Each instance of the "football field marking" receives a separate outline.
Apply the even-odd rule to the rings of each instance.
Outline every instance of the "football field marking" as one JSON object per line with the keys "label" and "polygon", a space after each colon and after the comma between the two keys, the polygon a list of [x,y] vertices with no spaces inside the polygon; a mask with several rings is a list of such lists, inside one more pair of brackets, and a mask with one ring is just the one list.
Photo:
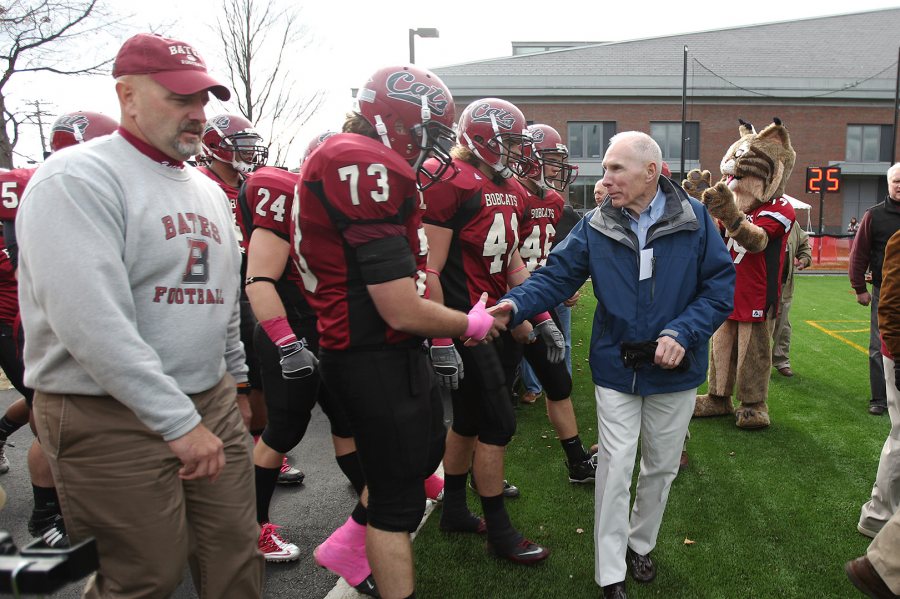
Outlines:
{"label": "football field marking", "polygon": [[824,327],[821,323],[867,323],[870,321],[864,320],[832,320],[818,321],[806,320],[805,322],[811,326],[834,338],[839,340],[848,345],[858,350],[864,354],[868,355],[868,349],[863,347],[841,335],[840,333],[855,333],[868,332],[869,328],[855,329],[832,329]]}

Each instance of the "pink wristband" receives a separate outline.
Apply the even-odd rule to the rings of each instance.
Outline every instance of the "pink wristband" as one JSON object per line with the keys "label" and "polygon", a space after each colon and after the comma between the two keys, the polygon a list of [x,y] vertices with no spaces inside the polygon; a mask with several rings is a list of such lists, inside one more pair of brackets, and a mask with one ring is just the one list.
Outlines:
{"label": "pink wristband", "polygon": [[481,342],[490,330],[494,322],[494,317],[486,312],[485,303],[480,301],[467,313],[468,323],[467,328],[464,334],[464,338],[470,338]]}
{"label": "pink wristband", "polygon": [[280,347],[297,341],[297,337],[292,330],[287,320],[284,316],[280,316],[260,322],[267,335],[274,344]]}
{"label": "pink wristband", "polygon": [[545,311],[545,312],[538,314],[529,320],[533,325],[537,325],[551,319],[551,316],[549,312]]}
{"label": "pink wristband", "polygon": [[517,273],[527,268],[525,264],[521,265],[521,266],[509,271],[508,275],[516,274]]}

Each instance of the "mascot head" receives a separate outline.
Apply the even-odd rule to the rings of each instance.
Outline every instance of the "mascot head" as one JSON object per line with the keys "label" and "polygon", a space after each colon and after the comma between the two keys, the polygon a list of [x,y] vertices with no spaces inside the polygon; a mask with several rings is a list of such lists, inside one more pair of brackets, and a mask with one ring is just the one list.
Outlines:
{"label": "mascot head", "polygon": [[782,196],[796,160],[796,154],[791,145],[790,138],[787,130],[779,119],[775,117],[774,122],[757,134],[752,125],[741,120],[739,130],[741,137],[730,148],[722,160],[720,167],[724,178],[735,195],[739,209],[749,212],[763,203]]}

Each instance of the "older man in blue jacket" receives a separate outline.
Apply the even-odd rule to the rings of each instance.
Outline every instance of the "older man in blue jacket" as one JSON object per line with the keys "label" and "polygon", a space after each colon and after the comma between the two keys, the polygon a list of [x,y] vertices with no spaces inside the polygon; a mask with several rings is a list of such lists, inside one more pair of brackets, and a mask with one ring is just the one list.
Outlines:
{"label": "older man in blue jacket", "polygon": [[[715,225],[705,208],[666,177],[660,177],[661,152],[655,141],[644,133],[631,131],[614,135],[604,158],[603,186],[608,194],[598,208],[586,215],[549,257],[547,264],[500,300],[512,313],[512,326],[572,296],[590,276],[597,301],[589,353],[598,415],[599,448],[595,496],[595,577],[606,598],[624,599],[627,568],[638,582],[650,582],[657,572],[650,555],[656,541],[671,484],[677,474],[681,449],[694,406],[696,388],[705,381],[708,359],[708,340],[732,310],[735,274],[733,264]],[[630,486],[639,436],[642,456],[634,506],[629,520]]]}

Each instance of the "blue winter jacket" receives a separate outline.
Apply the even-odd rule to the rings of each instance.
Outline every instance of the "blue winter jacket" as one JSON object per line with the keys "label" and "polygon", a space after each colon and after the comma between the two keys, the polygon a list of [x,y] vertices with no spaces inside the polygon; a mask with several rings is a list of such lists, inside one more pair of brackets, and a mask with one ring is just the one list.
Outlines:
{"label": "blue winter jacket", "polygon": [[[585,215],[561,244],[550,253],[546,266],[538,269],[521,285],[511,290],[503,299],[512,300],[516,307],[511,326],[552,307],[573,295],[590,276],[597,301],[589,352],[594,384],[621,392],[642,395],[675,392],[698,387],[705,381],[708,363],[708,340],[733,310],[735,270],[717,227],[705,208],[666,177],[660,177],[659,184],[666,197],[664,213],[648,232],[645,248],[653,248],[653,270],[649,278],[639,282],[639,242],[629,225],[628,217],[607,198],[600,207]],[[625,366],[621,356],[621,342],[655,341],[661,334],[672,337],[685,348],[689,367],[685,371],[665,370],[651,364],[632,369]]]}

